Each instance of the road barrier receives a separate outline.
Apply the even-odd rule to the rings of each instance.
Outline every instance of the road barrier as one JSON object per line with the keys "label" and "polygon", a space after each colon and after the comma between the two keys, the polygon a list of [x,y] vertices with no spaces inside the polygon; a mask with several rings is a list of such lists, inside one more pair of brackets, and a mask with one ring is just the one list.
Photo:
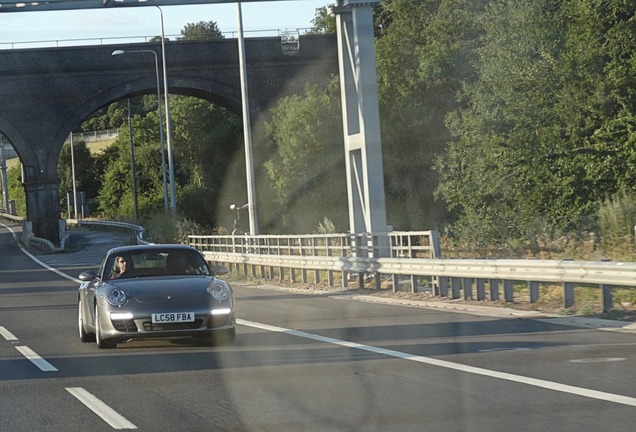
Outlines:
{"label": "road barrier", "polygon": [[152,244],[144,239],[144,228],[141,226],[125,222],[111,221],[92,219],[66,219],[67,226],[82,226],[93,227],[97,226],[127,230],[132,231],[136,238],[137,244]]}
{"label": "road barrier", "polygon": [[[417,233],[390,233],[392,257],[374,257],[375,246],[359,249],[361,245],[378,245],[378,235],[370,234],[361,235],[304,236],[189,236],[190,244],[203,252],[208,261],[224,264],[247,276],[284,280],[287,272],[292,283],[297,281],[297,272],[301,273],[302,283],[308,282],[308,272],[314,272],[313,282],[320,282],[321,274],[326,273],[329,285],[334,286],[334,274],[340,273],[342,284],[346,287],[352,275],[357,275],[359,287],[364,286],[365,280],[374,279],[375,287],[379,289],[382,279],[390,281],[394,291],[400,290],[400,281],[410,279],[411,291],[416,292],[419,286],[426,285],[437,295],[442,297],[487,300],[498,301],[503,287],[503,301],[514,302],[513,285],[520,283],[527,285],[531,304],[538,301],[541,284],[560,284],[563,291],[563,305],[566,309],[575,305],[574,288],[581,286],[596,286],[601,290],[603,310],[607,312],[613,308],[612,290],[616,287],[636,287],[636,263],[561,260],[471,259],[440,259],[435,231]],[[406,238],[407,242],[400,243],[395,240]]]}
{"label": "road barrier", "polygon": [[[388,254],[393,257],[428,258],[436,258],[440,256],[438,236],[437,231],[405,232],[394,231],[387,234],[371,234],[367,233],[345,234],[304,235],[216,236],[188,236],[188,243],[211,258],[220,257],[211,261],[221,262],[238,271],[243,267],[243,273],[256,276],[258,267],[262,278],[266,274],[272,280],[277,273],[281,281],[287,272],[294,283],[297,279],[296,271],[300,269],[301,281],[307,284],[309,271],[313,271],[313,281],[320,282],[321,272],[326,272],[329,285],[334,285],[334,272],[343,273],[342,284],[347,287],[350,273],[359,273],[359,281],[361,285],[366,273],[373,273],[364,269],[360,271],[345,271],[321,267],[322,257],[379,257],[381,238],[386,237],[390,240]],[[253,262],[258,257],[283,257],[279,265],[266,265]],[[411,289],[417,292],[417,280],[411,279]],[[380,288],[380,279],[376,277],[376,287]],[[313,264],[309,268],[310,260]]]}

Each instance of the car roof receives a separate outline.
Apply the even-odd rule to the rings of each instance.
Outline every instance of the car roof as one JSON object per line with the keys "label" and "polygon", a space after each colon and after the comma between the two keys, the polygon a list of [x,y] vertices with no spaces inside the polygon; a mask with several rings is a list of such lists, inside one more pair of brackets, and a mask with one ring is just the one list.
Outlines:
{"label": "car roof", "polygon": [[142,251],[165,250],[179,250],[198,251],[194,248],[188,245],[178,244],[151,244],[149,245],[134,245],[122,246],[113,248],[108,251],[107,255],[116,254],[129,254]]}

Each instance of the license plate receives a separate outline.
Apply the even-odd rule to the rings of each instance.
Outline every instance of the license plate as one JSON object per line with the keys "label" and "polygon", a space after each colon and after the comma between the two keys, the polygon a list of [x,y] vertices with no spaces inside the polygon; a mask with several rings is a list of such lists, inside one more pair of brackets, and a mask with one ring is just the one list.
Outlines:
{"label": "license plate", "polygon": [[192,312],[180,312],[176,313],[156,313],[152,314],[152,323],[170,323],[189,322],[193,322],[195,319],[195,314]]}

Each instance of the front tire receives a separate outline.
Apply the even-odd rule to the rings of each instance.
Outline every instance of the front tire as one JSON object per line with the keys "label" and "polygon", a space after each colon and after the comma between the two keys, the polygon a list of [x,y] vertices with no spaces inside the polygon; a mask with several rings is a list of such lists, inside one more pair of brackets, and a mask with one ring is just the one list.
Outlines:
{"label": "front tire", "polygon": [[91,342],[95,341],[95,334],[89,333],[85,330],[83,309],[81,301],[78,301],[78,329],[80,341],[84,343]]}
{"label": "front tire", "polygon": [[99,314],[99,310],[97,306],[95,308],[95,337],[96,343],[98,348],[103,349],[108,349],[115,348],[117,344],[116,341],[105,339],[102,338],[100,322]]}

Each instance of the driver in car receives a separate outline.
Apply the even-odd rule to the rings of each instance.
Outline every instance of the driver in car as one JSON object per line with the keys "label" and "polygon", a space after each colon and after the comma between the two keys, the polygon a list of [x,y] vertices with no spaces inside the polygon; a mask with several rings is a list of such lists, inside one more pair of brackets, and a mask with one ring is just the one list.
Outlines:
{"label": "driver in car", "polygon": [[112,275],[111,274],[111,279],[114,279],[128,277],[130,273],[129,268],[130,268],[128,264],[128,259],[122,256],[117,256],[115,259],[115,269]]}

